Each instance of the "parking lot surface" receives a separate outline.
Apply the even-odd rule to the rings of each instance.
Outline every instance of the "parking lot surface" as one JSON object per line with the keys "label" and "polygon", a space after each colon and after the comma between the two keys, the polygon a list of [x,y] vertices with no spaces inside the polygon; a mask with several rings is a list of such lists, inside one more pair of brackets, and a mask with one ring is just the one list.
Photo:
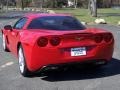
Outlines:
{"label": "parking lot surface", "polygon": [[[108,64],[107,65],[97,69],[88,69],[84,68],[80,69],[70,69],[64,72],[59,72],[53,71],[48,73],[44,75],[41,75],[37,74],[29,78],[22,77],[19,72],[18,67],[18,61],[16,57],[14,57],[14,55],[8,52],[4,52],[2,48],[2,36],[0,32],[0,90],[120,90],[120,28],[119,26],[105,25],[93,25],[95,26],[90,26],[88,27],[93,27],[102,28],[112,32],[115,38],[115,49],[112,61]],[[16,21],[15,19],[0,19],[0,28],[7,24],[14,24],[12,23]]]}

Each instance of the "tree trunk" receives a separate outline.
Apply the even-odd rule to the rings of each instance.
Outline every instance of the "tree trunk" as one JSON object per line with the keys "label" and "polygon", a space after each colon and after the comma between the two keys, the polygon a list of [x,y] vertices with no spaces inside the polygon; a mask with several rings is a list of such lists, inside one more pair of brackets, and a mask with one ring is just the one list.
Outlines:
{"label": "tree trunk", "polygon": [[24,10],[24,0],[21,0],[21,9]]}
{"label": "tree trunk", "polygon": [[8,11],[8,8],[9,0],[7,0],[6,5],[6,11]]}
{"label": "tree trunk", "polygon": [[77,8],[77,4],[78,0],[74,0],[74,4],[75,8]]}
{"label": "tree trunk", "polygon": [[0,1],[0,11],[3,11],[3,5]]}
{"label": "tree trunk", "polygon": [[90,13],[93,17],[97,17],[97,0],[89,0],[89,5],[88,5],[90,12]]}
{"label": "tree trunk", "polygon": [[40,3],[40,9],[43,9],[44,4],[44,0],[41,0]]}

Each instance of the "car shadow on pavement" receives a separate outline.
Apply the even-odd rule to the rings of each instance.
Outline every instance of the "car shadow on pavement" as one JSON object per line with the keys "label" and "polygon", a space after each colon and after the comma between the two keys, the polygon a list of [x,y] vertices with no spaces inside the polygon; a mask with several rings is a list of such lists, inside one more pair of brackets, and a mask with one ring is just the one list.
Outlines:
{"label": "car shadow on pavement", "polygon": [[55,71],[49,72],[46,74],[42,76],[39,75],[39,74],[36,76],[34,77],[41,77],[42,80],[53,82],[60,81],[64,81],[79,80],[91,79],[100,78],[107,77],[116,75],[120,74],[120,60],[116,59],[113,58],[107,65],[97,68],[88,68],[90,67],[86,68],[81,68],[77,69],[79,68],[74,68],[68,69],[68,70],[63,72],[59,71]]}

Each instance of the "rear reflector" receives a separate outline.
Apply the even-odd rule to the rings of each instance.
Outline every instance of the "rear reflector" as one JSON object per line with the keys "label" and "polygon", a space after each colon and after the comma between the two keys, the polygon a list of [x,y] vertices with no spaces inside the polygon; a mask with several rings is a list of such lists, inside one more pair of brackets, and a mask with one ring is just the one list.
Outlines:
{"label": "rear reflector", "polygon": [[38,39],[38,42],[37,42],[40,47],[45,47],[48,43],[48,39],[44,37],[42,37]]}

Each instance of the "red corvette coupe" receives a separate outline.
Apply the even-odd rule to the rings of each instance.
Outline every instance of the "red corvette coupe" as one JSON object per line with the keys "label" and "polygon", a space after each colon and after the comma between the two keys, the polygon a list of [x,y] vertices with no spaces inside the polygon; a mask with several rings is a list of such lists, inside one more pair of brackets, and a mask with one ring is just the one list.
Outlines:
{"label": "red corvette coupe", "polygon": [[70,15],[62,14],[27,14],[16,22],[14,26],[8,25],[6,25],[2,31],[3,43],[3,49],[6,51],[10,51],[18,57],[20,73],[24,76],[28,76],[29,74],[42,69],[49,67],[53,67],[57,66],[68,65],[85,62],[91,62],[97,64],[104,64],[109,61],[111,60],[113,54],[114,44],[114,39],[112,33],[109,32],[101,29],[91,28],[87,28],[80,23],[77,19]]}

